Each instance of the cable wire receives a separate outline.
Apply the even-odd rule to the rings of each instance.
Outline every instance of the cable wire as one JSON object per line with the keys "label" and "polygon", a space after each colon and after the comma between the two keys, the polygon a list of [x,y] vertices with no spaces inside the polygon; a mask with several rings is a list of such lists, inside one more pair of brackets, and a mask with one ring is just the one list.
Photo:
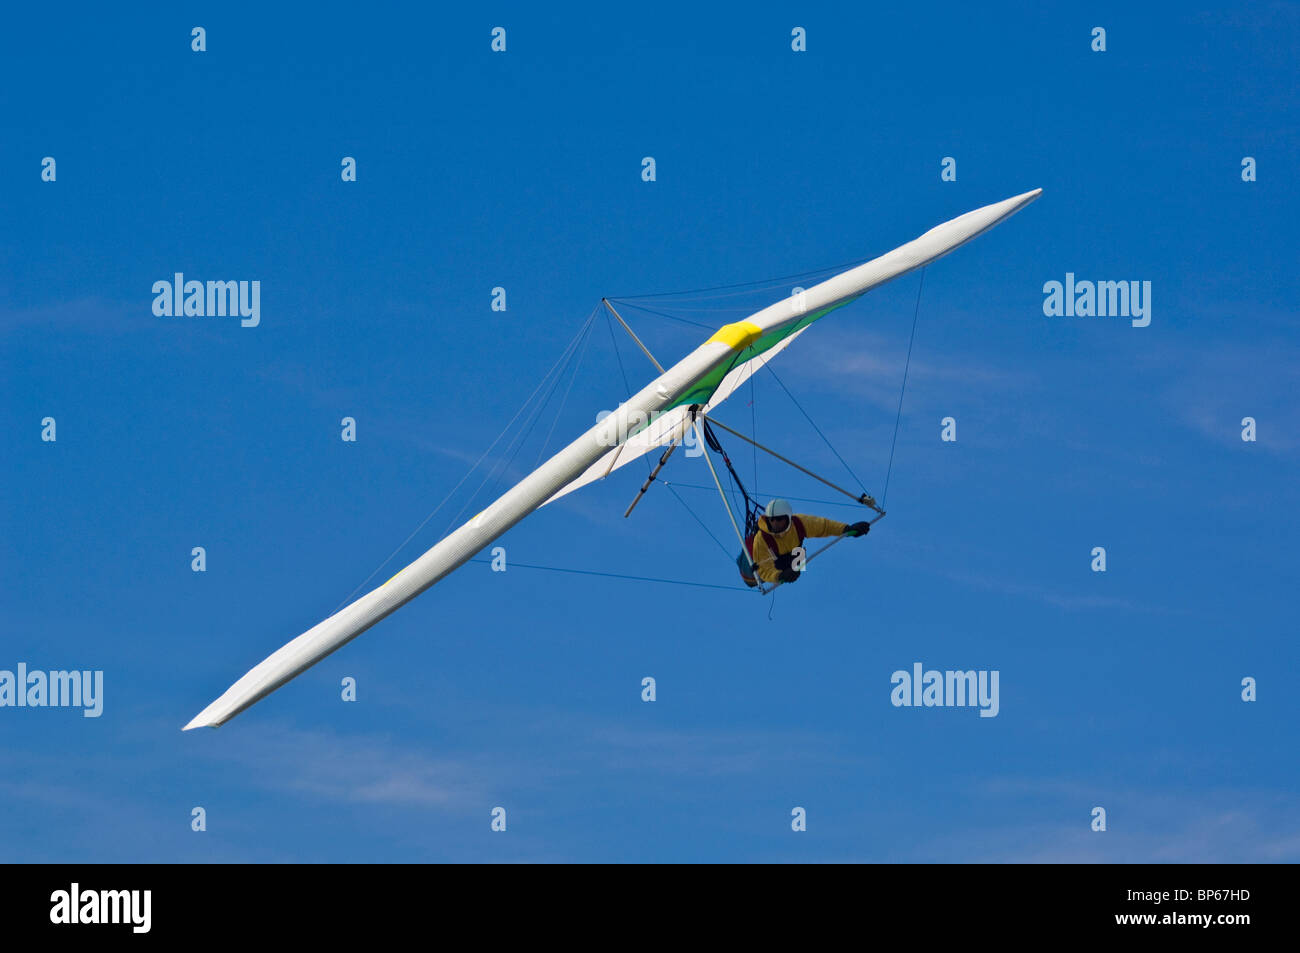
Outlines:
{"label": "cable wire", "polygon": [[887,497],[897,439],[901,422],[901,414],[913,347],[919,312],[919,308],[924,281],[925,269],[922,267],[919,282],[913,322],[901,388],[895,427],[887,470],[887,474],[881,498],[881,506],[884,507]]}

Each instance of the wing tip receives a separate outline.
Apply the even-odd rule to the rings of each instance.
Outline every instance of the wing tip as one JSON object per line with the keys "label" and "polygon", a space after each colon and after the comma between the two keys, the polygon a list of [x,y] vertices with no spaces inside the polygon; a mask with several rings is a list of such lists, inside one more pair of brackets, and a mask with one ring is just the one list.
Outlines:
{"label": "wing tip", "polygon": [[224,719],[219,719],[212,714],[212,710],[213,706],[209,706],[202,711],[189,721],[181,730],[188,731],[198,728],[209,727],[214,729],[218,727],[223,723]]}

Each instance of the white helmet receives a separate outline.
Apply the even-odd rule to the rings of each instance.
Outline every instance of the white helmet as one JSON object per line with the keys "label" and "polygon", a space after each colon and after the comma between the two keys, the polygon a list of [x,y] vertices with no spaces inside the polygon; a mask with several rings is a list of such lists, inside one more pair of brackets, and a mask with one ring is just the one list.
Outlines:
{"label": "white helmet", "polygon": [[773,499],[768,504],[765,511],[765,516],[769,519],[784,517],[793,517],[793,511],[789,503],[783,499]]}

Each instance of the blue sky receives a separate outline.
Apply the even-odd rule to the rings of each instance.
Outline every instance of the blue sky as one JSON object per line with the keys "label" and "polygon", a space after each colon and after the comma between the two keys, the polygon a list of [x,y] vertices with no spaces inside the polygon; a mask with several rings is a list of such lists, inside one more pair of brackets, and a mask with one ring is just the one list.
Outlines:
{"label": "blue sky", "polygon": [[[260,5],[14,13],[0,43],[0,397],[5,411],[0,668],[103,669],[105,714],[0,707],[0,858],[9,861],[967,861],[1293,861],[1300,859],[1295,628],[1299,352],[1295,176],[1297,6],[1262,2],[1224,11],[1182,4],[891,8],[746,5],[742,13],[683,6],[411,12],[352,7],[288,14]],[[328,615],[439,503],[522,404],[600,299],[759,281],[874,256],[963,211],[1037,187],[1043,199],[926,272],[885,520],[867,540],[844,543],[778,597],[471,564],[220,730],[182,733],[179,727],[266,654]],[[873,493],[883,485],[917,290],[915,273],[826,318],[778,359],[780,375]],[[626,521],[637,470],[538,512],[503,538],[510,561],[734,585],[734,566],[661,487]],[[554,419],[554,450],[626,395],[608,330],[597,324],[561,412],[553,404],[507,473],[526,473]],[[260,280],[262,322],[154,316],[151,284],[180,270],[192,278]],[[1001,712],[891,706],[890,674],[912,667],[998,670]],[[1065,277],[1152,282],[1152,321],[1044,317],[1042,284]],[[844,472],[771,378],[759,377],[753,396],[759,436],[834,476]],[[683,356],[708,332],[631,309],[625,313],[662,361]],[[760,461],[759,488],[827,500],[824,490]],[[464,494],[421,531],[379,582],[437,540]],[[712,301],[675,301],[679,315],[712,327],[737,316]],[[680,490],[728,548],[726,517],[705,492]],[[619,354],[635,387],[654,372],[623,338]],[[704,483],[700,460],[674,460],[672,480]],[[737,297],[755,308],[789,292],[788,282]],[[338,700],[343,677],[358,679],[359,702]],[[339,440],[341,417],[358,420],[357,443]],[[957,443],[939,441],[943,416],[957,418]],[[357,158],[357,182],[340,181],[341,157]],[[207,548],[207,572],[190,571],[191,547]],[[1108,572],[1090,571],[1092,547],[1107,548]],[[492,27],[507,29],[507,52],[489,51]],[[807,808],[808,831],[790,831],[792,807]],[[494,806],[507,808],[508,831],[489,831]],[[940,181],[942,157],[957,158],[957,182]],[[1242,157],[1257,158],[1258,182],[1241,181]],[[508,311],[489,309],[492,287],[507,288]],[[790,51],[794,26],[807,28],[808,52]],[[1242,417],[1257,418],[1258,441],[1240,440]],[[658,701],[640,701],[642,677],[657,679]],[[190,51],[194,25],[207,28],[207,52]],[[1107,52],[1090,50],[1092,27],[1107,28]],[[1258,702],[1240,700],[1244,677],[1258,679]],[[205,807],[208,831],[190,831],[192,807]],[[41,182],[42,157],[57,159],[57,181]],[[1108,830],[1089,830],[1093,807],[1107,809]],[[45,416],[57,419],[57,442],[39,439]],[[656,158],[657,181],[641,181],[642,157]],[[748,396],[722,419],[749,420]]]}

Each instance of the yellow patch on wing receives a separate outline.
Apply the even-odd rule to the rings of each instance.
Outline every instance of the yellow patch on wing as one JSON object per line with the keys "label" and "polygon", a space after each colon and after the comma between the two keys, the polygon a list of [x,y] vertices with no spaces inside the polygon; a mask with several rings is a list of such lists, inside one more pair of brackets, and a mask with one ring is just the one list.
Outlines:
{"label": "yellow patch on wing", "polygon": [[762,329],[748,320],[725,325],[718,330],[706,343],[717,341],[724,343],[734,350],[741,350],[756,341],[763,334]]}

